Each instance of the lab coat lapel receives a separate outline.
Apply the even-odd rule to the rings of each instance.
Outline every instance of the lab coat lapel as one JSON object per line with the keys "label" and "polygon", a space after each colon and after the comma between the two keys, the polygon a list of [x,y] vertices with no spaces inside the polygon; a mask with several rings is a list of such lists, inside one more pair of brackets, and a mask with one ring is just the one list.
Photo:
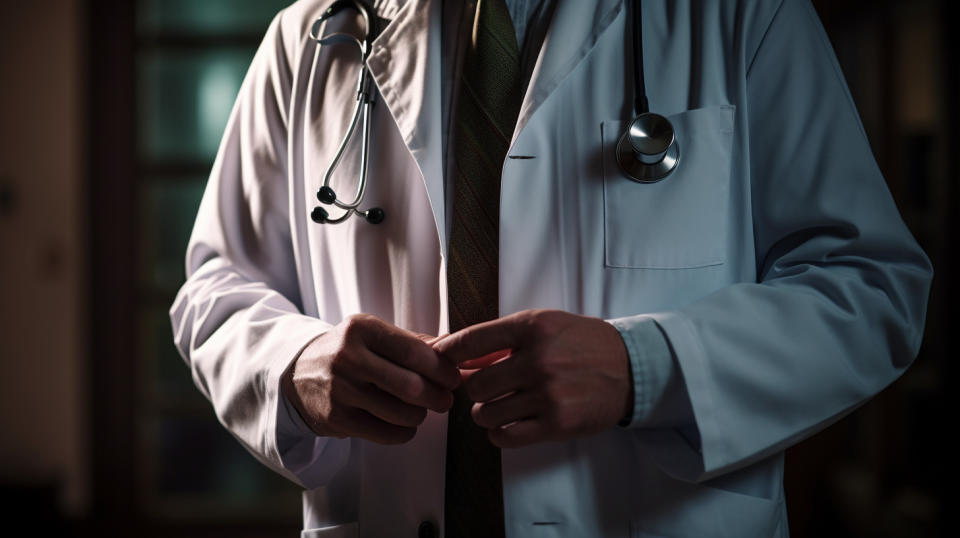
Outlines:
{"label": "lab coat lapel", "polygon": [[559,0],[555,0],[556,7],[527,88],[514,135],[514,140],[538,108],[574,69],[593,47],[599,37],[615,18],[623,7],[623,0],[599,0],[594,2]]}
{"label": "lab coat lapel", "polygon": [[397,10],[394,18],[373,44],[367,64],[383,99],[396,123],[409,150],[416,161],[423,176],[438,232],[442,252],[446,251],[442,157],[441,101],[441,52],[440,48],[441,30],[441,2],[437,0],[410,0]]}

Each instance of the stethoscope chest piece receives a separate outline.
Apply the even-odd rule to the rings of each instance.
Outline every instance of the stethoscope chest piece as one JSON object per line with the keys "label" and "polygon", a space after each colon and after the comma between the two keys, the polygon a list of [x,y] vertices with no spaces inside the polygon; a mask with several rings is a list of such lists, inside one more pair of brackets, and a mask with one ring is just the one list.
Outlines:
{"label": "stethoscope chest piece", "polygon": [[664,179],[676,168],[679,161],[679,147],[672,124],[667,118],[655,113],[645,112],[633,119],[618,141],[616,149],[617,162],[628,178],[641,183],[653,183]]}

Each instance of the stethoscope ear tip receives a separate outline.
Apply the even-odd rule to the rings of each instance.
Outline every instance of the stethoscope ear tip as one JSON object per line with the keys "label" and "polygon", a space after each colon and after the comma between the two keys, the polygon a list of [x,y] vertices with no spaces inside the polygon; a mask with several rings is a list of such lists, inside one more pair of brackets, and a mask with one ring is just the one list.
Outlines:
{"label": "stethoscope ear tip", "polygon": [[385,213],[382,209],[378,207],[374,207],[364,212],[364,217],[366,221],[372,224],[379,224],[383,221],[385,217]]}
{"label": "stethoscope ear tip", "polygon": [[336,195],[334,191],[331,187],[327,186],[322,186],[317,193],[317,198],[320,202],[328,205],[334,203],[336,200]]}
{"label": "stethoscope ear tip", "polygon": [[322,207],[316,206],[311,212],[310,216],[313,221],[319,224],[323,224],[327,222],[329,215],[329,213],[324,209]]}

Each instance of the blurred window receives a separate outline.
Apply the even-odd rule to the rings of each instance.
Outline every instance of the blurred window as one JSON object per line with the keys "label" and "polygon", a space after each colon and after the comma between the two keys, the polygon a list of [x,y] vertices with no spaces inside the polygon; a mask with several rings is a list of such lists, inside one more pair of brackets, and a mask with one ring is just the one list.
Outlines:
{"label": "blurred window", "polygon": [[201,196],[236,95],[259,41],[273,16],[291,0],[138,0],[135,18],[135,96],[137,192],[137,299],[135,436],[136,482],[145,516],[161,520],[296,521],[299,517],[299,490],[255,460],[217,421],[211,407],[192,382],[190,372],[173,346],[167,311],[184,279],[184,254]]}

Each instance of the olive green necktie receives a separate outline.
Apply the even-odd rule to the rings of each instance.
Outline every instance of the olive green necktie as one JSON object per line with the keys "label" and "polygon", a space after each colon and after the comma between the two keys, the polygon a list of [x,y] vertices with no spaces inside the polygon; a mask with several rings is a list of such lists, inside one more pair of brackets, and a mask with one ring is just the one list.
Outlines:
{"label": "olive green necktie", "polygon": [[[451,332],[498,317],[498,252],[500,183],[503,164],[516,123],[522,99],[520,56],[513,26],[504,0],[480,0],[470,43],[465,54],[455,115],[454,154],[456,168],[447,270],[449,294],[449,316]],[[460,388],[450,413],[447,446],[445,510],[447,538],[504,537],[504,527],[500,451],[489,442],[486,431],[475,425],[470,415],[472,403]]]}

